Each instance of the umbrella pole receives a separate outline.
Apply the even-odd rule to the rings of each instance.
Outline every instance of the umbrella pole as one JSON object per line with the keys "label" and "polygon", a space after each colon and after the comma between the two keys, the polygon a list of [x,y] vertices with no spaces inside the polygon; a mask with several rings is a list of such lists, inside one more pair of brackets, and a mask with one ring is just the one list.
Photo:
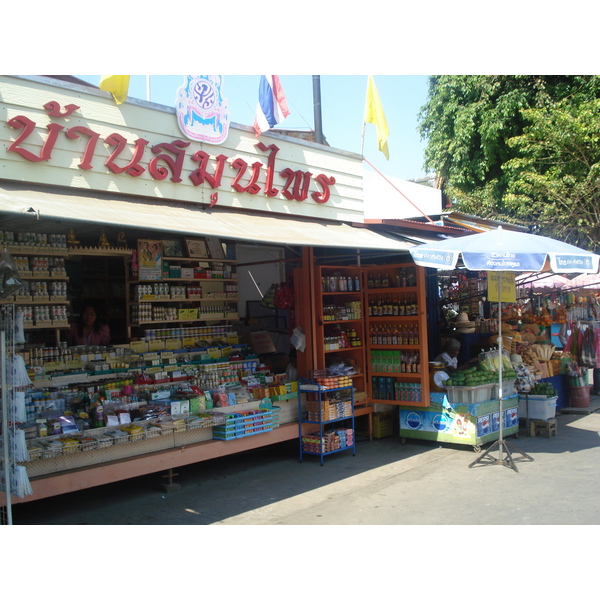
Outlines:
{"label": "umbrella pole", "polygon": [[[498,337],[499,359],[499,388],[498,392],[499,410],[499,437],[497,441],[476,460],[468,466],[471,467],[485,460],[492,464],[507,465],[516,472],[518,471],[510,449],[507,443],[503,438],[503,344],[502,327],[501,308],[502,304],[501,287],[501,272],[498,270]],[[498,446],[498,459],[494,459],[487,456]],[[532,461],[535,459],[515,448],[526,460]],[[503,450],[506,455],[506,460],[503,459]]]}

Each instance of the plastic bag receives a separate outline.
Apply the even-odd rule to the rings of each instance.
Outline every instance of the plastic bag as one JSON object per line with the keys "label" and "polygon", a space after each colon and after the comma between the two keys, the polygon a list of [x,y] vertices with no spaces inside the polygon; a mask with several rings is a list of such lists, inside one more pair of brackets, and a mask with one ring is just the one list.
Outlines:
{"label": "plastic bag", "polygon": [[6,298],[16,293],[16,292],[24,287],[24,285],[19,278],[19,274],[15,267],[10,254],[4,247],[0,253],[0,298]]}
{"label": "plastic bag", "polygon": [[293,330],[293,333],[290,339],[291,344],[299,351],[304,352],[306,347],[306,337],[302,329],[298,327]]}

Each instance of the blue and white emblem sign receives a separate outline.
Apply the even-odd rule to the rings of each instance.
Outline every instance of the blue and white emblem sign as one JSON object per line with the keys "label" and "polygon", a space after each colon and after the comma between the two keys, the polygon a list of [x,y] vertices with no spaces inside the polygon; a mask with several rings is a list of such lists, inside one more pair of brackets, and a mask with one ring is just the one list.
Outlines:
{"label": "blue and white emblem sign", "polygon": [[227,139],[230,122],[230,117],[227,100],[222,98],[221,92],[222,76],[216,75],[201,75],[193,76],[189,75],[184,77],[184,83],[178,90],[175,105],[178,123],[181,130],[187,138],[212,144],[221,144]]}

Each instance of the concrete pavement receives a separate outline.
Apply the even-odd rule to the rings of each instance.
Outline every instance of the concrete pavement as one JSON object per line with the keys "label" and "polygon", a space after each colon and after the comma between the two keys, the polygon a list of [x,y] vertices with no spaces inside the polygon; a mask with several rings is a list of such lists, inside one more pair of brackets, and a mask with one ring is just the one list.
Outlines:
{"label": "concrete pavement", "polygon": [[59,497],[13,506],[13,521],[18,525],[348,525],[600,525],[600,411],[600,398],[593,396],[589,410],[557,415],[558,436],[549,438],[539,435],[531,439],[523,429],[517,439],[507,438],[508,444],[534,458],[534,462],[517,462],[518,473],[506,466],[481,463],[468,468],[478,456],[471,447],[412,440],[403,445],[397,436],[371,441],[358,439],[356,457],[349,451],[325,457],[325,464],[320,466],[318,457],[307,456],[300,463],[297,442],[287,442],[255,451],[205,462],[179,469],[175,480],[181,487],[179,491],[166,493],[160,490],[161,476],[156,474]]}

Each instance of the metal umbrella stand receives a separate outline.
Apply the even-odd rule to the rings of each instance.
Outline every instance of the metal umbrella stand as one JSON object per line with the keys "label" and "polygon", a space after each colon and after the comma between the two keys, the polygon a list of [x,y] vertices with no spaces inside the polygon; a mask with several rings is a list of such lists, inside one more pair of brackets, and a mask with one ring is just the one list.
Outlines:
{"label": "metal umbrella stand", "polygon": [[[516,447],[511,448],[505,439],[503,439],[503,359],[502,361],[503,349],[502,327],[501,312],[502,305],[501,296],[501,272],[497,271],[498,287],[498,346],[500,359],[499,360],[499,391],[498,395],[499,407],[499,438],[484,452],[474,461],[469,466],[469,468],[481,463],[486,464],[498,464],[507,466],[518,472],[515,462],[520,461],[534,461],[534,459]],[[498,457],[494,458],[491,454],[498,447]],[[513,454],[516,450],[521,456],[515,459]]]}
{"label": "metal umbrella stand", "polygon": [[[511,450],[503,437],[503,386],[501,300],[501,271],[522,272],[534,272],[551,271],[555,273],[597,273],[600,263],[600,256],[548,237],[506,230],[499,227],[493,230],[418,246],[410,250],[413,261],[420,266],[446,270],[456,268],[460,257],[466,269],[473,271],[493,271],[498,273],[498,341],[500,357],[499,376],[499,439],[473,463],[469,467],[482,463],[506,465],[518,472]],[[522,454],[520,460],[533,461],[531,457],[517,449],[512,449]],[[490,453],[498,447],[498,458],[494,459]]]}

